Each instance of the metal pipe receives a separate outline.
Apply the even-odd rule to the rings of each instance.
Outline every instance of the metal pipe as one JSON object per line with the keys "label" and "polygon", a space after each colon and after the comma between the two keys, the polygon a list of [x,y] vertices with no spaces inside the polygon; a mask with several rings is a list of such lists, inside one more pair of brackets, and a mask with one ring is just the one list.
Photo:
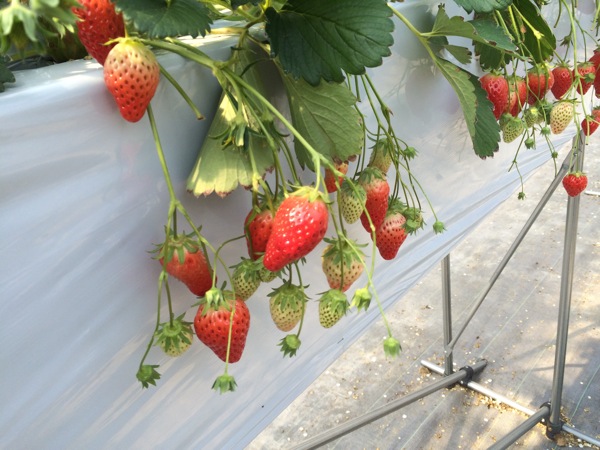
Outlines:
{"label": "metal pipe", "polygon": [[565,424],[561,427],[565,432],[569,433],[576,437],[593,445],[600,447],[600,440],[591,436],[587,435],[576,429],[572,427]]}
{"label": "metal pipe", "polygon": [[482,360],[469,367],[464,367],[451,375],[443,378],[422,389],[390,402],[363,415],[350,420],[338,426],[328,430],[307,440],[292,448],[292,450],[306,450],[316,448],[339,438],[357,429],[421,399],[435,392],[459,382],[483,370],[487,364],[487,361]]}
{"label": "metal pipe", "polygon": [[545,420],[550,414],[550,406],[546,404],[533,414],[526,420],[501,439],[491,446],[490,446],[488,450],[501,450],[509,448],[513,444],[522,436],[532,429],[536,425],[543,420]]}
{"label": "metal pipe", "polygon": [[[557,433],[561,428],[560,412],[564,378],[568,336],[570,311],[577,233],[580,200],[580,196],[568,197],[565,231],[565,237],[563,255],[557,333],[551,403],[552,409],[548,426],[550,434]],[[582,170],[585,145],[582,141],[582,132],[577,137],[574,152],[574,169],[578,171]]]}
{"label": "metal pipe", "polygon": [[[451,284],[450,261],[450,253],[443,258],[441,265],[442,273],[442,291],[443,323],[443,335],[444,349],[452,341],[452,325],[451,302]],[[445,352],[444,361],[444,370],[443,374],[447,376],[453,373],[453,356],[452,352]]]}
{"label": "metal pipe", "polygon": [[[535,411],[519,404],[512,400],[474,381],[469,381],[466,385],[466,387],[504,404],[529,416],[533,415]],[[562,430],[573,435],[573,436],[596,446],[600,447],[600,440],[591,436],[587,435],[580,431],[566,424],[562,426]],[[438,374],[443,376],[444,369],[426,360],[422,360],[421,365]]]}
{"label": "metal pipe", "polygon": [[446,354],[452,354],[457,341],[463,333],[504,269],[529,231],[531,227],[535,222],[545,206],[552,196],[557,187],[561,184],[563,178],[569,170],[569,162],[571,153],[570,151],[562,164],[557,174],[535,208],[512,244],[499,264],[496,270],[491,277],[489,282],[480,293],[470,310],[468,315],[463,324],[452,340],[445,348]]}
{"label": "metal pipe", "polygon": [[[520,411],[529,416],[535,413],[535,411],[519,404],[505,396],[494,391],[474,381],[469,381],[465,386],[471,389],[495,400],[505,404],[514,409]],[[444,371],[442,368],[426,360],[422,360],[421,365],[434,372],[443,375]]]}

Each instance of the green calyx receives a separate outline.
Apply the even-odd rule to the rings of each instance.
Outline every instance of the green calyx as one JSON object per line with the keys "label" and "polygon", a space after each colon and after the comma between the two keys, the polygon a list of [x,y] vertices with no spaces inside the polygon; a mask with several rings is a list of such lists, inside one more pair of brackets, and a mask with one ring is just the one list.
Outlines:
{"label": "green calyx", "polygon": [[229,392],[233,392],[237,388],[237,384],[233,376],[226,373],[221,375],[217,378],[213,384],[212,389],[217,391],[222,394]]}
{"label": "green calyx", "polygon": [[359,311],[363,309],[366,311],[369,307],[372,299],[372,296],[367,286],[356,290],[354,294],[352,299],[351,306],[355,306],[357,309]]}
{"label": "green calyx", "polygon": [[290,309],[296,311],[301,309],[308,299],[303,289],[299,286],[288,282],[272,290],[267,296],[270,297],[275,298],[279,309],[284,310]]}
{"label": "green calyx", "polygon": [[393,358],[399,355],[401,348],[399,341],[392,336],[388,336],[384,341],[384,351],[387,357]]}
{"label": "green calyx", "polygon": [[281,340],[279,344],[278,344],[281,348],[284,357],[288,356],[291,357],[295,356],[297,351],[301,344],[301,342],[297,334],[289,334]]}
{"label": "green calyx", "polygon": [[160,366],[156,365],[142,365],[137,372],[136,377],[141,383],[143,388],[148,388],[150,384],[156,386],[156,381],[160,379],[161,375],[155,370]]}

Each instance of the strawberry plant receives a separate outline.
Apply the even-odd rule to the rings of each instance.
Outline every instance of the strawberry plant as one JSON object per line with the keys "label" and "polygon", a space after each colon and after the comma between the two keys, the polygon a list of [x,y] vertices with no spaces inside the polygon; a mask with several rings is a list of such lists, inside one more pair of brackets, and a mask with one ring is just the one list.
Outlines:
{"label": "strawberry plant", "polygon": [[[402,257],[402,244],[425,227],[425,217],[431,216],[433,233],[446,229],[429,202],[426,189],[411,170],[411,161],[426,151],[403,141],[394,124],[392,111],[370,74],[403,43],[394,41],[394,28],[403,28],[419,42],[434,68],[455,90],[475,157],[490,158],[506,144],[534,149],[539,138],[547,142],[555,158],[551,137],[574,125],[589,137],[598,127],[597,108],[590,108],[586,99],[600,96],[600,77],[596,74],[600,58],[593,31],[581,28],[576,2],[558,1],[559,10],[571,26],[566,36],[555,36],[553,25],[545,19],[546,4],[535,0],[454,0],[462,13],[452,17],[442,3],[435,9],[429,28],[417,27],[394,4],[381,0],[79,0],[12,0],[0,9],[0,91],[10,88],[18,62],[39,54],[59,62],[87,53],[103,66],[105,85],[125,122],[147,122],[163,173],[169,200],[164,222],[164,239],[156,248],[158,280],[156,322],[136,375],[144,388],[160,380],[159,365],[147,362],[156,346],[170,356],[179,356],[191,346],[192,324],[184,319],[187,308],[173,300],[168,281],[173,277],[186,285],[195,304],[193,327],[199,341],[226,365],[212,387],[223,394],[237,387],[228,367],[242,358],[254,302],[268,301],[272,322],[286,334],[278,344],[285,357],[293,357],[301,348],[300,337],[305,320],[317,320],[326,329],[340,322],[346,314],[359,313],[377,302],[388,334],[382,345],[387,356],[397,355],[401,346],[387,323],[374,281],[375,259],[389,261]],[[159,61],[167,52],[210,71],[223,89],[221,99],[195,163],[190,167],[185,189],[192,195],[225,197],[240,187],[248,192],[248,205],[237,236],[223,236],[221,242],[210,242],[185,208],[172,181],[151,102],[159,83],[169,83],[176,89],[197,119],[204,118],[190,97]],[[233,40],[228,60],[214,60],[196,42],[216,31]],[[323,278],[331,289],[315,294],[303,278],[306,258],[319,251]],[[262,75],[265,66],[274,72],[288,99],[284,109],[275,101]],[[249,258],[225,262],[221,249],[237,245]],[[270,294],[257,299],[260,284],[282,281]],[[306,314],[310,299],[318,301],[318,318]],[[354,238],[350,231],[360,219],[362,238]],[[565,186],[583,183],[574,175],[565,180]],[[161,318],[165,296],[168,319]],[[368,113],[375,123],[364,120]]]}

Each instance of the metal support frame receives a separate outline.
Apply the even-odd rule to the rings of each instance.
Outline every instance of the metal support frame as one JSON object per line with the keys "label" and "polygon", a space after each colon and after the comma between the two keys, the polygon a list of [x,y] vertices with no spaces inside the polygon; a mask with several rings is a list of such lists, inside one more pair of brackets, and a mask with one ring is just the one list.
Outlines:
{"label": "metal support frame", "polygon": [[302,450],[313,449],[330,442],[359,428],[402,408],[440,390],[451,386],[457,383],[464,383],[465,385],[472,376],[482,371],[487,364],[487,361],[481,360],[471,366],[464,367],[450,375],[446,376],[426,387],[387,404],[320,434],[313,437],[292,448],[292,450]]}
{"label": "metal support frame", "polygon": [[560,414],[567,346],[570,308],[580,197],[569,197],[567,208],[558,319],[557,324],[557,335],[551,400],[545,403],[536,411],[527,408],[473,381],[473,375],[477,374],[485,368],[488,362],[482,359],[471,367],[467,366],[453,372],[453,351],[456,344],[515,252],[564,177],[569,170],[582,171],[585,143],[583,133],[579,133],[573,140],[573,146],[553,180],[487,283],[474,301],[464,322],[457,333],[453,335],[452,323],[451,294],[450,255],[446,255],[441,263],[442,279],[442,299],[444,358],[444,368],[439,367],[427,361],[420,361],[423,366],[444,377],[430,385],[311,438],[294,447],[293,450],[313,449],[337,439],[359,428],[398,410],[435,392],[458,383],[505,404],[528,415],[528,419],[494,444],[490,449],[495,450],[506,449],[540,422],[546,423],[547,429],[546,434],[552,440],[562,429],[589,443],[600,446],[600,441],[577,430],[561,421]]}

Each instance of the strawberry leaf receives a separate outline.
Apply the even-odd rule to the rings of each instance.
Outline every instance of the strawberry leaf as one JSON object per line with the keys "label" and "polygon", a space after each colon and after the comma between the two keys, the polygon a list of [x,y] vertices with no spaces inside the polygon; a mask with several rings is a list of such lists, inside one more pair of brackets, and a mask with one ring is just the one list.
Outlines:
{"label": "strawberry leaf", "polygon": [[[458,36],[467,38],[477,42],[507,51],[515,51],[517,48],[508,35],[494,22],[488,19],[481,19],[470,21],[466,21],[460,16],[449,17],[443,7],[440,7],[437,14],[432,30],[427,33],[423,33],[424,36],[432,38],[443,36]],[[431,42],[434,46],[439,44],[436,41]]]}
{"label": "strawberry leaf", "polygon": [[487,98],[486,92],[482,89],[479,81],[475,76],[446,60],[436,57],[434,61],[453,88],[459,98],[469,133],[472,139],[474,150],[477,155],[483,158],[491,156],[499,149],[500,129],[492,111],[491,104]]}
{"label": "strawberry leaf", "polygon": [[[317,86],[312,86],[302,79],[296,80],[289,76],[284,76],[283,80],[289,101],[293,125],[315,149],[331,160],[336,158],[342,161],[348,160],[352,156],[360,153],[362,142],[362,130],[360,124],[360,118],[355,108],[356,98],[345,85],[333,83],[321,83]],[[295,149],[298,160],[302,167],[307,167],[314,169],[311,157],[303,144],[295,139]]]}
{"label": "strawberry leaf", "polygon": [[513,3],[513,0],[455,0],[455,3],[464,8],[468,12],[470,13],[474,11],[477,13],[486,13],[491,12],[495,10],[502,10],[506,8]]}
{"label": "strawberry leaf", "polygon": [[230,1],[231,5],[233,11],[234,10],[240,6],[250,3],[254,5],[256,5],[261,1],[259,0],[232,0]]}
{"label": "strawberry leaf", "polygon": [[2,59],[0,57],[0,92],[3,92],[5,89],[4,83],[13,83],[15,82],[15,78],[13,74],[7,67]]}
{"label": "strawberry leaf", "polygon": [[122,13],[126,20],[132,22],[137,30],[150,38],[160,38],[190,35],[195,38],[199,35],[204,36],[210,29],[211,19],[207,8],[200,2],[193,0],[173,0],[169,1],[159,0],[115,0],[115,5]]}
{"label": "strawberry leaf", "polygon": [[384,0],[290,0],[278,11],[271,7],[265,11],[267,21],[266,30],[271,42],[273,56],[278,58],[285,71],[292,74],[296,78],[303,78],[312,85],[317,85],[320,80],[340,82],[344,80],[344,71],[353,74],[361,74],[365,72],[365,68],[379,66],[384,56],[388,56],[393,42],[392,33],[394,26],[390,17],[392,13]]}
{"label": "strawberry leaf", "polygon": [[[274,165],[273,154],[266,136],[258,132],[258,128],[255,124],[253,131],[248,123],[240,124],[236,122],[236,114],[239,103],[233,95],[223,95],[219,107],[211,124],[207,136],[204,140],[195,165],[187,181],[187,189],[196,196],[214,194],[224,197],[240,186],[247,187],[251,186],[254,179],[253,160],[259,177],[263,175]],[[265,87],[254,63],[259,56],[250,51],[238,52],[237,71],[241,72],[243,68],[251,67],[244,72],[244,80],[254,87],[258,92],[265,94]]]}

